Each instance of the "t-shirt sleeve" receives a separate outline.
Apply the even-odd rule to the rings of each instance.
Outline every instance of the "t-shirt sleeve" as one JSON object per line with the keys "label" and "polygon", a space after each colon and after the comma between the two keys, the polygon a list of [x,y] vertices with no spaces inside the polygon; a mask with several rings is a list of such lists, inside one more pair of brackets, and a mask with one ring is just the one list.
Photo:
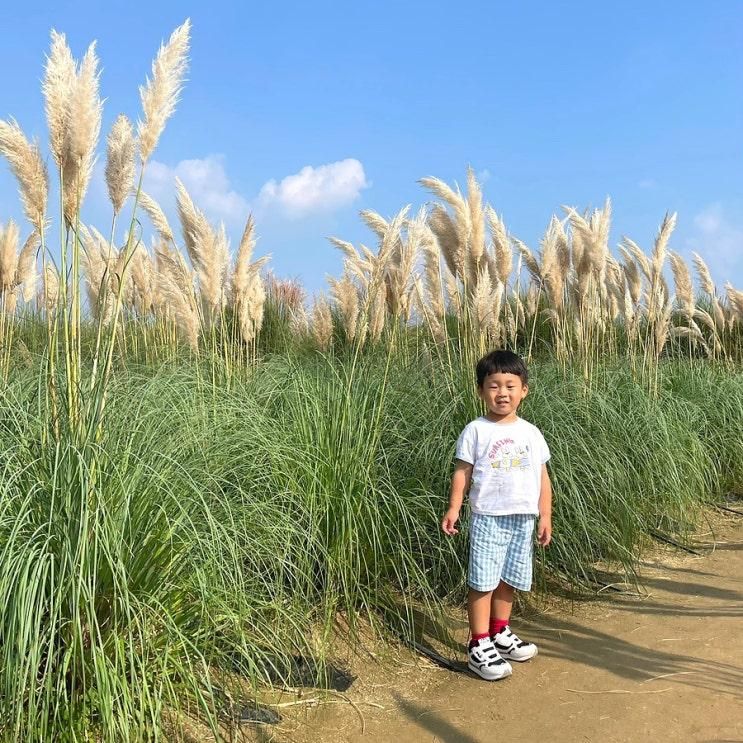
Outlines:
{"label": "t-shirt sleeve", "polygon": [[468,425],[461,433],[457,441],[455,458],[466,462],[473,465],[475,464],[476,456],[476,432],[474,426]]}
{"label": "t-shirt sleeve", "polygon": [[541,432],[537,428],[537,447],[539,458],[540,464],[544,464],[551,458],[551,454],[548,446]]}

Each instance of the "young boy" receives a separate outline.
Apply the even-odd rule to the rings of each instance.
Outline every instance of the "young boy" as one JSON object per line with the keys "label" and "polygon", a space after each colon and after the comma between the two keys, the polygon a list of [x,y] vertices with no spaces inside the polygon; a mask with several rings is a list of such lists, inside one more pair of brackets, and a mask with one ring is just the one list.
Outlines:
{"label": "young boy", "polygon": [[455,470],[452,478],[449,507],[440,526],[447,535],[454,535],[465,493],[469,492],[471,511],[468,580],[468,614],[471,636],[468,651],[468,667],[485,680],[496,680],[509,676],[513,670],[508,661],[526,661],[538,654],[536,645],[523,641],[511,631],[509,624],[515,589],[527,592],[531,588],[534,523],[538,515],[537,540],[545,548],[551,540],[551,486],[546,466],[551,454],[539,429],[517,416],[518,407],[528,392],[528,372],[523,360],[512,352],[501,350],[488,354],[479,361],[476,368],[478,394],[487,407],[487,413],[467,425],[457,441]]}

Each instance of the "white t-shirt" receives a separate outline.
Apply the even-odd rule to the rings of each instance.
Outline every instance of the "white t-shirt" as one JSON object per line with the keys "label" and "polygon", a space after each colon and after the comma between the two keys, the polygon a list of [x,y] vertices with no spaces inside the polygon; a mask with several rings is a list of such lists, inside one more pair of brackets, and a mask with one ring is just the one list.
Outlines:
{"label": "white t-shirt", "polygon": [[538,515],[538,504],[540,492],[542,465],[550,459],[550,451],[538,427],[520,418],[510,423],[496,423],[483,416],[469,423],[458,438],[456,449],[456,458],[473,465],[472,479],[469,494],[471,508],[474,513],[494,515],[525,514]]}

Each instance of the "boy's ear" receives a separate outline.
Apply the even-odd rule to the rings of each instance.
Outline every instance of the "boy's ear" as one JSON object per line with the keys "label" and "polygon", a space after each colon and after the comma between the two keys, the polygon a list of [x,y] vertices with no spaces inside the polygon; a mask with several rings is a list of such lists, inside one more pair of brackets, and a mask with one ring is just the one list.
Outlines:
{"label": "boy's ear", "polygon": [[528,384],[524,384],[523,387],[524,394],[523,397],[525,397],[527,396],[529,391],[529,387]]}

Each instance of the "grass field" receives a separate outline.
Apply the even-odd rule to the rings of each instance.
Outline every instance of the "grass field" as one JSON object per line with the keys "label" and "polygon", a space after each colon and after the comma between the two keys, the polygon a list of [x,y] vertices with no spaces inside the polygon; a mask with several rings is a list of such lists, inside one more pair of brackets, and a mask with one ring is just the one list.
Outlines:
{"label": "grass field", "polygon": [[[108,138],[106,178],[114,216],[108,234],[132,212],[123,246],[79,219],[98,142],[101,110],[95,49],[76,63],[62,35],[53,34],[44,83],[52,160],[57,165],[60,231],[57,245],[48,226],[51,186],[44,155],[13,122],[0,122],[0,151],[17,177],[31,236],[21,245],[21,228],[9,222],[0,234],[0,437],[4,454],[0,507],[0,720],[8,741],[177,739],[182,714],[197,715],[216,731],[220,696],[236,677],[257,687],[281,674],[286,654],[324,659],[332,654],[332,627],[340,613],[353,632],[359,617],[379,631],[412,632],[412,606],[440,607],[463,597],[466,539],[446,540],[439,532],[457,434],[478,412],[473,363],[487,350],[503,345],[521,352],[531,364],[531,389],[522,414],[541,428],[552,449],[555,541],[538,562],[538,585],[593,590],[596,564],[613,563],[631,575],[651,535],[682,541],[720,495],[743,486],[743,293],[729,285],[719,292],[701,256],[694,259],[698,290],[684,259],[669,249],[676,216],[665,216],[649,255],[625,238],[616,257],[609,247],[611,206],[552,219],[537,253],[515,238],[484,198],[471,170],[465,193],[429,176],[420,181],[439,201],[412,217],[406,208],[388,220],[369,210],[361,215],[374,234],[375,250],[334,239],[345,259],[343,276],[330,280],[330,293],[308,302],[300,285],[267,274],[265,258],[253,259],[255,224],[249,219],[234,258],[223,228],[212,224],[178,182],[179,240],[159,206],[141,190],[143,173],[178,99],[186,66],[190,25],[185,23],[160,50],[142,94],[143,117],[136,128],[120,116]],[[152,254],[143,242],[138,219],[149,221],[157,238]]]}

